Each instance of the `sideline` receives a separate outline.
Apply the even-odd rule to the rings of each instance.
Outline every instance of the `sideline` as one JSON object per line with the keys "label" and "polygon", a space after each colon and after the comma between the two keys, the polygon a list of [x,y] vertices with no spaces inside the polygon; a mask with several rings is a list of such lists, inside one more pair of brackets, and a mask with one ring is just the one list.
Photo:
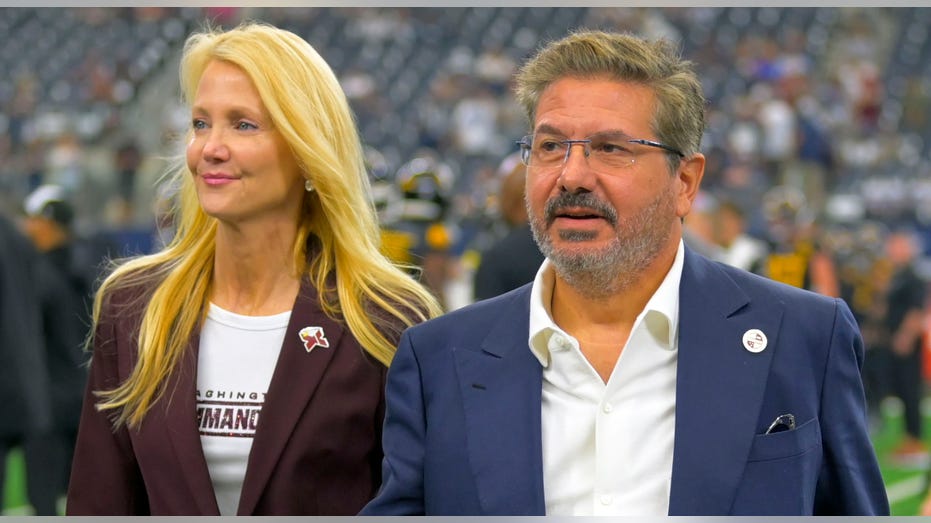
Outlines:
{"label": "sideline", "polygon": [[914,476],[887,486],[886,489],[888,499],[890,505],[900,502],[908,498],[921,494],[925,487],[925,482],[924,473],[920,473]]}

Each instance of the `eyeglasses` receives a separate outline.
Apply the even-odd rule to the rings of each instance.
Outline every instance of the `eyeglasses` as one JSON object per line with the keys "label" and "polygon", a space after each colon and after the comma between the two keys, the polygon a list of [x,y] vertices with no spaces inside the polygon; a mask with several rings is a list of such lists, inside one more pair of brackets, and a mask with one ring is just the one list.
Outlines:
{"label": "eyeglasses", "polygon": [[553,135],[539,133],[525,136],[515,143],[520,146],[522,162],[526,165],[545,170],[554,169],[564,165],[568,158],[573,145],[582,145],[585,156],[593,168],[617,169],[630,167],[636,163],[637,154],[629,144],[636,144],[663,149],[682,158],[686,157],[681,151],[660,142],[643,139],[635,139],[621,133],[598,133],[583,139],[571,140]]}

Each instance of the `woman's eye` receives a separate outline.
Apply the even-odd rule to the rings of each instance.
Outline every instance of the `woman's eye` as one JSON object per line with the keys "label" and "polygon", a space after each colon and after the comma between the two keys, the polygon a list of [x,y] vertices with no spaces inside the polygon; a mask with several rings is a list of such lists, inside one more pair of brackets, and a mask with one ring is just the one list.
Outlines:
{"label": "woman's eye", "polygon": [[203,129],[207,127],[207,125],[205,121],[201,119],[194,119],[192,122],[192,128],[196,130],[198,130]]}
{"label": "woman's eye", "polygon": [[257,129],[257,126],[249,122],[242,121],[237,124],[236,128],[239,130],[252,130]]}

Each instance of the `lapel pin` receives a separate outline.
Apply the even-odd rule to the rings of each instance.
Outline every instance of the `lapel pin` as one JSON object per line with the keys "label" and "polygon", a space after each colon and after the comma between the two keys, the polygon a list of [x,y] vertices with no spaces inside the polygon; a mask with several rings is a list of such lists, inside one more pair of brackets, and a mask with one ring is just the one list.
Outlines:
{"label": "lapel pin", "polygon": [[745,332],[743,336],[743,345],[749,352],[758,353],[764,350],[767,345],[767,339],[765,334],[759,329],[750,329]]}
{"label": "lapel pin", "polygon": [[302,341],[307,352],[310,353],[314,348],[319,347],[325,348],[329,347],[329,343],[325,335],[322,327],[314,326],[309,326],[299,330],[299,336]]}

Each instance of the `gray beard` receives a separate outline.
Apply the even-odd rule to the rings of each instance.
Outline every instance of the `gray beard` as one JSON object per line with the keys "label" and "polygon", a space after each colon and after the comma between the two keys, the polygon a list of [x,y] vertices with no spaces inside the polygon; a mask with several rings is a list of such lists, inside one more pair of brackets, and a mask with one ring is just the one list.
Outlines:
{"label": "gray beard", "polygon": [[[543,217],[533,217],[530,222],[534,238],[541,251],[552,263],[558,276],[585,297],[596,299],[606,298],[632,286],[641,276],[644,271],[657,257],[669,238],[672,220],[676,219],[673,196],[667,192],[663,192],[640,212],[621,224],[618,220],[616,211],[607,203],[597,199],[589,193],[579,194],[565,194],[548,201]],[[598,212],[616,229],[616,239],[605,247],[596,251],[574,252],[568,249],[555,249],[547,227],[554,220],[556,209],[570,205],[590,208]],[[588,232],[569,231],[560,233],[560,239],[567,242],[580,242],[592,239],[595,234]],[[534,216],[530,211],[528,203],[528,215]]]}

